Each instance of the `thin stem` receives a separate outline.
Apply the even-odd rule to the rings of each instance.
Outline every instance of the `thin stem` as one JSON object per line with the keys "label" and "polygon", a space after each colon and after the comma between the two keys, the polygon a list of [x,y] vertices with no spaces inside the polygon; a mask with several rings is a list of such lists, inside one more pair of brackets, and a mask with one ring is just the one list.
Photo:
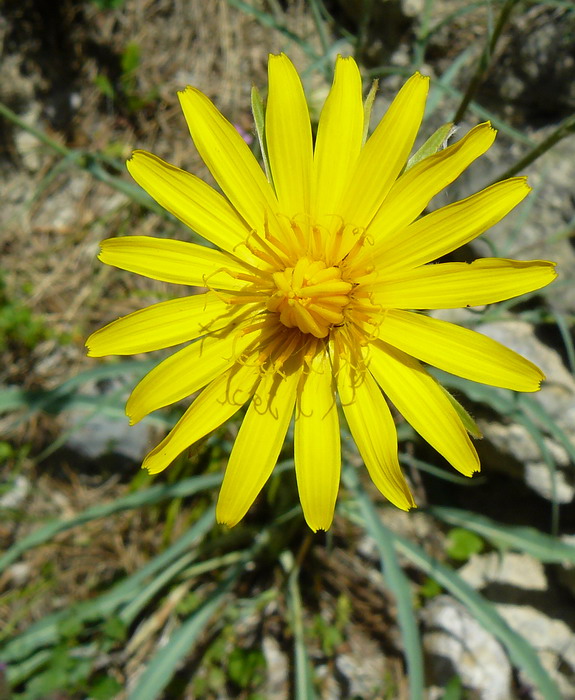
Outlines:
{"label": "thin stem", "polygon": [[326,55],[330,52],[330,46],[321,14],[321,9],[317,0],[311,0],[310,6],[313,18],[322,47],[323,54]]}
{"label": "thin stem", "polygon": [[565,119],[549,136],[536,146],[514,165],[499,176],[490,184],[509,178],[522,171],[557,143],[571,134],[575,133],[575,113]]}
{"label": "thin stem", "polygon": [[34,136],[40,141],[51,148],[56,152],[65,157],[77,161],[81,159],[79,152],[70,150],[67,147],[51,138],[41,131],[23,120],[14,112],[4,104],[0,102],[0,114],[16,125]]}
{"label": "thin stem", "polygon": [[66,160],[90,173],[93,177],[125,195],[134,202],[170,220],[170,215],[139,187],[119,177],[108,172],[102,165],[103,164],[117,171],[122,173],[122,166],[106,156],[81,150],[70,149],[63,144],[53,139],[40,130],[24,121],[6,105],[0,102],[0,114],[20,128],[29,133]]}
{"label": "thin stem", "polygon": [[431,35],[429,27],[433,6],[434,0],[425,0],[423,10],[420,21],[420,26],[417,32],[414,48],[413,68],[419,69],[424,60],[428,41]]}
{"label": "thin stem", "polygon": [[479,61],[475,72],[452,121],[457,124],[461,121],[469,105],[487,74],[490,67],[497,42],[508,20],[512,10],[519,0],[506,0],[501,10],[495,27]]}

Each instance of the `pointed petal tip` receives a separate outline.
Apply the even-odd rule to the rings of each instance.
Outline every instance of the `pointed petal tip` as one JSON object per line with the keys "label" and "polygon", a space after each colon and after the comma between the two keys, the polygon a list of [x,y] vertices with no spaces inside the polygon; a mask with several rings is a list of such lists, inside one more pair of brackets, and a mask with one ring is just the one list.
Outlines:
{"label": "pointed petal tip", "polygon": [[125,413],[129,421],[129,425],[132,426],[136,425],[143,417],[136,414],[132,409],[130,405],[130,400],[128,400],[125,409]]}
{"label": "pointed petal tip", "polygon": [[430,80],[430,77],[421,73],[420,71],[416,71],[411,78],[411,80],[416,80],[422,83],[422,86],[424,82],[425,83],[429,84]]}
{"label": "pointed petal tip", "polygon": [[231,517],[231,514],[222,513],[219,507],[216,505],[216,520],[217,524],[222,525],[228,528],[233,528],[239,523],[243,516],[238,518],[239,517]]}
{"label": "pointed petal tip", "polygon": [[304,516],[307,524],[314,534],[321,532],[327,532],[331,526],[333,519],[333,515],[328,521],[322,518],[317,519],[313,518],[306,517]]}
{"label": "pointed petal tip", "polygon": [[165,470],[169,465],[161,463],[154,466],[153,458],[155,450],[152,450],[145,458],[140,468],[147,471],[148,475],[152,476],[161,472]]}

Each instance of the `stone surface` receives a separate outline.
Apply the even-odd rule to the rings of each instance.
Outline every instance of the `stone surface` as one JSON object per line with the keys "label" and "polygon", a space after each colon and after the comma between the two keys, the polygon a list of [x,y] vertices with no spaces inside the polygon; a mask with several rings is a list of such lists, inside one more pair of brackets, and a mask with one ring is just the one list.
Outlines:
{"label": "stone surface", "polygon": [[548,583],[543,566],[539,560],[525,554],[510,552],[501,553],[497,552],[488,552],[490,553],[472,555],[468,562],[458,571],[459,575],[468,583],[477,589],[483,588],[487,585],[494,582],[523,590],[538,591],[546,591]]}
{"label": "stone surface", "polygon": [[460,677],[464,687],[475,692],[483,700],[508,700],[511,696],[511,667],[499,642],[480,625],[464,606],[450,596],[443,595],[435,598],[427,604],[422,613],[425,628],[423,642],[427,657],[431,679],[434,684],[443,687],[456,675]]}

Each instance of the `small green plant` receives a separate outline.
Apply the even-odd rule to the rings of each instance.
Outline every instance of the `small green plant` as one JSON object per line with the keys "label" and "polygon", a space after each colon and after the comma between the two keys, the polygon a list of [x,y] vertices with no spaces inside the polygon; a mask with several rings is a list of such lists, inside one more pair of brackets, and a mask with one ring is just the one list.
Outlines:
{"label": "small green plant", "polygon": [[4,280],[0,274],[0,351],[5,351],[9,349],[32,349],[35,345],[49,336],[49,330],[44,321],[33,313],[30,309],[17,299],[13,298],[8,292]]}
{"label": "small green plant", "polygon": [[334,619],[330,622],[327,621],[319,614],[315,616],[313,626],[313,634],[319,640],[323,652],[326,656],[330,657],[334,655],[337,648],[345,639],[344,630],[349,621],[351,613],[351,600],[343,594],[338,597],[336,604]]}
{"label": "small green plant", "polygon": [[90,0],[95,5],[101,10],[111,10],[120,8],[124,3],[125,0]]}
{"label": "small green plant", "polygon": [[230,680],[242,690],[247,690],[251,688],[256,687],[263,682],[265,675],[265,659],[262,652],[258,649],[244,649],[237,647],[230,653],[227,671]]}
{"label": "small green plant", "polygon": [[120,57],[120,76],[115,80],[103,73],[99,73],[94,79],[94,84],[103,96],[114,102],[119,106],[127,110],[129,114],[134,114],[157,99],[158,94],[156,88],[143,94],[140,90],[137,77],[137,71],[140,65],[141,57],[141,48],[136,42],[130,42],[125,47]]}
{"label": "small green plant", "polygon": [[484,542],[477,534],[463,528],[453,528],[448,532],[447,547],[447,553],[450,558],[460,561],[467,561],[472,555],[483,551]]}

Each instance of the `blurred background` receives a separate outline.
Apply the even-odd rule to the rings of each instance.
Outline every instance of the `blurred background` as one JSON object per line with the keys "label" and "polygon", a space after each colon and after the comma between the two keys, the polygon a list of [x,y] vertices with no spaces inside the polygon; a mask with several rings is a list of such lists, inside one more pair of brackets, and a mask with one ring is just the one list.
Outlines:
{"label": "blurred background", "polygon": [[[71,700],[78,698],[358,698],[445,698],[575,698],[575,397],[573,336],[575,251],[575,8],[570,1],[356,0],[3,0],[0,4],[0,352],[0,698]],[[431,77],[431,90],[420,143],[443,123],[456,120],[460,135],[487,118],[500,130],[495,146],[431,204],[433,210],[511,174],[527,174],[534,191],[510,216],[450,260],[489,256],[558,261],[559,280],[541,291],[488,308],[437,314],[500,340],[541,366],[548,378],[538,395],[519,395],[435,373],[476,419],[485,437],[477,444],[484,470],[470,481],[458,476],[397,416],[402,463],[420,508],[407,514],[390,507],[370,484],[347,432],[343,434],[346,467],[333,529],[313,536],[305,526],[297,499],[289,443],[276,472],[243,523],[231,531],[214,524],[213,504],[238,423],[226,425],[156,478],[139,471],[141,459],[185,410],[179,404],[130,427],[122,409],[131,388],[163,355],[95,360],[84,357],[86,335],[117,317],[186,291],[103,266],[96,258],[101,239],[132,234],[198,240],[131,183],[123,164],[135,147],[147,150],[214,183],[191,143],[175,93],[190,84],[203,90],[257,151],[249,100],[252,84],[265,96],[268,52],[289,54],[303,78],[314,124],[327,94],[337,53],[357,57],[367,93],[372,79],[380,79],[371,124],[381,117],[402,82],[417,69]]]}

